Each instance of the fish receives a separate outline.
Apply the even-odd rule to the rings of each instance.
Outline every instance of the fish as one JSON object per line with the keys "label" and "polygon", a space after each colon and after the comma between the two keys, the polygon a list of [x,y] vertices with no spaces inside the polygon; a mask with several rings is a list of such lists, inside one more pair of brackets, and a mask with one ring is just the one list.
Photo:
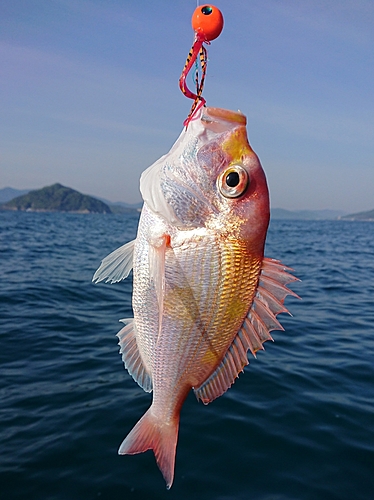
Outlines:
{"label": "fish", "polygon": [[259,159],[248,142],[245,115],[240,112],[211,107],[200,107],[169,152],[144,171],[140,180],[140,189],[144,202],[140,217],[136,239],[120,247],[105,258],[93,277],[93,281],[120,282],[133,270],[132,318],[121,320],[124,324],[118,335],[123,362],[129,373],[144,391],[153,393],[151,406],[120,445],[119,454],[136,454],[152,449],[168,490],[173,483],[180,414],[183,403],[191,390],[206,405],[226,392],[248,363],[248,350],[255,356],[265,341],[272,340],[271,330],[284,330],[277,318],[277,314],[289,312],[283,303],[287,295],[298,296],[286,285],[297,280],[279,260],[264,257],[264,249],[270,214],[267,181]]}

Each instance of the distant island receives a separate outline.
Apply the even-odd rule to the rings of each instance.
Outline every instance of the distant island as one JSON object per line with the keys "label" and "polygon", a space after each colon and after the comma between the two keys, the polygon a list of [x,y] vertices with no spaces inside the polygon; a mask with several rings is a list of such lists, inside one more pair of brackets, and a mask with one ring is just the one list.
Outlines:
{"label": "distant island", "polygon": [[288,210],[280,208],[271,208],[271,220],[278,219],[286,220],[284,219],[297,220],[330,220],[337,219],[344,215],[346,212],[338,210],[331,210],[327,209],[323,210]]}
{"label": "distant island", "polygon": [[84,213],[99,213],[110,214],[112,211],[107,204],[97,199],[87,195],[84,195],[75,190],[57,183],[38,190],[31,191],[26,194],[16,197],[1,205],[2,210],[32,211],[33,212],[61,212]]}
{"label": "distant island", "polygon": [[353,220],[370,221],[374,221],[374,210],[370,210],[370,211],[361,212],[352,214],[345,215],[341,217],[340,218],[340,219],[347,220]]}

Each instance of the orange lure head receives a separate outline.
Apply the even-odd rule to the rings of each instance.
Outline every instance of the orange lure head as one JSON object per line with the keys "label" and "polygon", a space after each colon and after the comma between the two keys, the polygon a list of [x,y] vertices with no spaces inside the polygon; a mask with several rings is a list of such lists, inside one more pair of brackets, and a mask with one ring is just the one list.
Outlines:
{"label": "orange lure head", "polygon": [[207,4],[202,6],[197,7],[194,12],[191,21],[193,30],[203,38],[203,41],[209,42],[217,38],[220,34],[223,28],[224,23],[223,16],[220,10],[216,7],[212,5]]}

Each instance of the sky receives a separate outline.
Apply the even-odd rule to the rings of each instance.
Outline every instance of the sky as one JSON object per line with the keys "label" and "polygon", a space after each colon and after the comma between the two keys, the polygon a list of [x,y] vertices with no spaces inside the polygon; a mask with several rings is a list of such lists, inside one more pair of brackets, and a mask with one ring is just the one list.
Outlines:
{"label": "sky", "polygon": [[[141,172],[169,150],[181,131],[192,102],[179,91],[178,80],[193,40],[190,18],[197,5],[196,0],[0,0],[0,188],[37,189],[57,182],[85,193],[115,201],[140,202],[139,181]],[[247,116],[249,142],[260,158],[268,180],[272,207],[291,209],[334,209],[352,212],[374,209],[374,0],[217,0],[214,4],[222,11],[225,21],[223,32],[208,48],[208,65],[204,96],[209,106],[240,110]]]}

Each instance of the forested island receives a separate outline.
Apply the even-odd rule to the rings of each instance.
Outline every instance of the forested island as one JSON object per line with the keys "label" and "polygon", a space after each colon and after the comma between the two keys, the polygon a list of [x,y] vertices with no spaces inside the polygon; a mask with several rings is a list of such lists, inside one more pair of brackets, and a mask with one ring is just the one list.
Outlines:
{"label": "forested island", "polygon": [[32,211],[35,212],[61,212],[84,213],[103,213],[108,214],[112,213],[110,207],[105,203],[91,196],[82,194],[75,190],[57,183],[38,190],[31,191],[24,195],[15,198],[1,205],[1,209],[6,210]]}
{"label": "forested island", "polygon": [[341,219],[350,220],[372,221],[374,221],[374,210],[370,210],[370,211],[361,212],[352,214],[349,214],[341,217]]}

